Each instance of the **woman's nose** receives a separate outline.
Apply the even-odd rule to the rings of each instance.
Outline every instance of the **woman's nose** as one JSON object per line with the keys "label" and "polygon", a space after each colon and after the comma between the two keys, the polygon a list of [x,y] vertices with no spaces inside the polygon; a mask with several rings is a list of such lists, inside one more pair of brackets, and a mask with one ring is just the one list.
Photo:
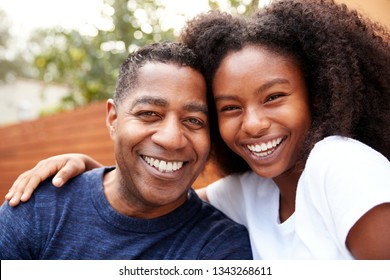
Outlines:
{"label": "woman's nose", "polygon": [[269,128],[271,124],[270,120],[266,114],[265,115],[264,111],[259,108],[252,108],[254,109],[247,110],[245,113],[242,125],[242,128],[245,133],[251,136],[258,136],[262,134],[263,132]]}

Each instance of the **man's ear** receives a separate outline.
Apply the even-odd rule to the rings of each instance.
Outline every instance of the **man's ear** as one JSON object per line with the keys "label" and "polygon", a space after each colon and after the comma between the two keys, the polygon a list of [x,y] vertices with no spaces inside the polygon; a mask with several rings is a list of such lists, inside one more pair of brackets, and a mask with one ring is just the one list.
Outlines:
{"label": "man's ear", "polygon": [[106,123],[108,130],[109,128],[109,133],[112,140],[115,135],[117,123],[118,113],[117,108],[113,100],[114,99],[108,99],[106,103]]}

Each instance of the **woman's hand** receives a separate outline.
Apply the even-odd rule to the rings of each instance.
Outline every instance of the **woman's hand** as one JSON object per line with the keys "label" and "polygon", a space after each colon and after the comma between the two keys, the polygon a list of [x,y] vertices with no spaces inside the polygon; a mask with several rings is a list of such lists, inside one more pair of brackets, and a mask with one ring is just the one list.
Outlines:
{"label": "woman's hand", "polygon": [[85,154],[63,154],[61,155],[55,156],[42,160],[34,167],[18,176],[18,177],[4,198],[9,201],[9,205],[14,206],[18,205],[20,201],[25,202],[29,200],[32,194],[39,184],[51,176],[55,175],[52,181],[53,185],[60,188],[63,185],[70,179],[80,174],[85,171],[102,166],[101,164]]}

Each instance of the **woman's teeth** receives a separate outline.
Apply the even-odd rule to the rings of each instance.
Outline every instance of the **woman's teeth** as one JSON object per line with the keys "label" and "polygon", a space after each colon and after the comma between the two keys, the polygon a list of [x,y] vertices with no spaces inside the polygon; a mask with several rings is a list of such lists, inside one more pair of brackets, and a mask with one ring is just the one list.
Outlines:
{"label": "woman's teeth", "polygon": [[282,142],[283,138],[281,137],[276,139],[261,143],[252,145],[247,145],[248,149],[257,156],[262,157],[266,156],[272,153],[278,145]]}

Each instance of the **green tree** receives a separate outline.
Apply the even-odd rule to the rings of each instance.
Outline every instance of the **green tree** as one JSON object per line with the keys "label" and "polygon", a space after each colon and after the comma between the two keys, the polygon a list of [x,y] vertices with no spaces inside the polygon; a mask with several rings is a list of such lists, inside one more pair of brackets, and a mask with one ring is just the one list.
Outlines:
{"label": "green tree", "polygon": [[118,0],[111,2],[107,1],[102,16],[106,23],[105,27],[96,27],[90,26],[90,32],[95,34],[84,35],[74,30],[69,31],[56,29],[52,30],[40,30],[33,35],[31,41],[32,48],[35,52],[34,64],[37,77],[47,82],[61,82],[70,88],[69,96],[62,101],[62,108],[70,108],[106,98],[112,96],[115,89],[115,81],[120,63],[124,60],[128,52],[142,45],[155,41],[174,39],[173,30],[160,30],[159,25],[159,19],[158,14],[164,7],[151,1]]}
{"label": "green tree", "polygon": [[[240,14],[247,15],[251,13],[256,10],[259,6],[259,0],[225,0],[227,1],[223,1],[227,6],[229,12],[233,14]],[[209,0],[209,5],[211,9],[219,9],[220,7],[221,1],[219,0]]]}
{"label": "green tree", "polygon": [[[37,77],[49,83],[55,81],[66,85],[70,88],[69,96],[62,101],[62,108],[70,108],[111,97],[115,89],[115,83],[119,66],[129,52],[143,45],[153,42],[175,39],[174,30],[170,29],[163,30],[161,23],[161,17],[164,13],[165,8],[159,1],[149,0],[105,0],[105,5],[102,11],[102,16],[106,25],[90,27],[89,34],[83,34],[78,31],[56,30],[42,30],[34,34],[31,41],[31,49],[35,50],[34,57],[34,65]],[[238,0],[229,0],[229,8],[232,13],[248,13],[258,6],[258,1]],[[219,0],[209,0],[210,9],[219,8]]]}

